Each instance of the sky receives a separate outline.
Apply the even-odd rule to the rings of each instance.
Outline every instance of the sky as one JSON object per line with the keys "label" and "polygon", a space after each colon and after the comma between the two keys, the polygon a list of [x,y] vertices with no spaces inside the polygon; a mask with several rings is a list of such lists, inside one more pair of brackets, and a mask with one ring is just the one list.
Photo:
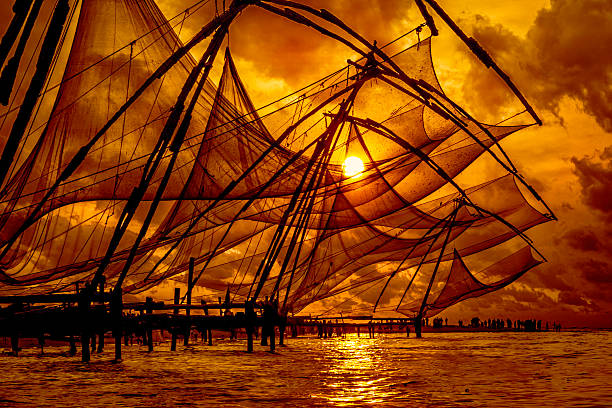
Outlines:
{"label": "sky", "polygon": [[[543,120],[543,125],[531,127],[504,140],[503,146],[522,174],[536,188],[558,217],[558,221],[538,226],[528,233],[548,261],[503,290],[453,306],[441,314],[451,322],[476,316],[483,318],[535,318],[571,326],[612,327],[612,136],[612,54],[609,49],[612,39],[612,4],[607,0],[492,0],[439,0],[442,6],[470,36],[475,37],[517,84]],[[313,31],[252,7],[243,12],[230,29],[229,44],[242,79],[256,106],[262,105],[343,66],[347,58],[354,58],[350,51]],[[484,122],[502,118],[517,107],[496,77],[468,58],[466,49],[460,42],[441,40],[433,44],[433,57],[439,78],[446,92]],[[414,3],[404,0],[313,0],[306,2],[318,8],[327,8],[368,39],[386,43],[421,23]],[[472,183],[499,175],[493,167],[485,164],[459,177]],[[181,38],[188,39],[211,16],[203,13],[188,18],[180,33]],[[184,10],[183,0],[159,0],[158,4],[168,18]],[[10,15],[6,4],[0,7],[0,21],[6,22]]]}

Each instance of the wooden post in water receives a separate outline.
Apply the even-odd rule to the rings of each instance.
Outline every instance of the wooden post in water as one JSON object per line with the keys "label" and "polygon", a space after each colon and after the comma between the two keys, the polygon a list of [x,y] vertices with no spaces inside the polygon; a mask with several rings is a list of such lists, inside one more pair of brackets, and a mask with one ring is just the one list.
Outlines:
{"label": "wooden post in water", "polygon": [[69,341],[69,354],[70,356],[74,356],[76,354],[77,350],[73,334],[70,334]]}
{"label": "wooden post in water", "polygon": [[284,346],[284,336],[286,328],[287,321],[287,317],[285,313],[281,312],[279,315],[279,346]]}
{"label": "wooden post in water", "polygon": [[[212,347],[212,332],[208,325],[206,325],[203,330],[204,336],[208,338],[208,345]],[[206,301],[202,299],[201,304],[205,307],[203,308],[205,316],[209,315],[207,306],[205,308],[206,302]]]}
{"label": "wooden post in water", "polygon": [[417,338],[421,338],[422,336],[422,322],[423,318],[421,314],[419,314],[415,317],[414,322],[415,330],[415,334]]}
{"label": "wooden post in water", "polygon": [[269,336],[270,352],[274,352],[275,350],[275,326],[272,324],[270,327],[269,332]]}
{"label": "wooden post in water", "polygon": [[146,330],[148,350],[149,352],[153,352],[153,342],[152,335],[153,331],[152,326],[153,300],[152,297],[146,297]]}
{"label": "wooden post in water", "polygon": [[96,336],[92,331],[91,339],[90,337],[91,342],[90,344],[91,348],[91,352],[92,354],[96,352]]}
{"label": "wooden post in water", "polygon": [[[192,290],[195,258],[190,256],[189,263],[188,279],[187,298],[187,306],[191,306],[191,298]],[[187,307],[186,312],[186,324],[184,341],[184,345],[186,348],[189,344],[190,330],[191,326],[190,315],[190,309],[191,308]]]}
{"label": "wooden post in water", "polygon": [[11,335],[11,344],[12,354],[17,357],[20,349],[19,346],[19,336],[16,326],[14,330],[14,331]]}
{"label": "wooden post in water", "polygon": [[[177,328],[176,324],[178,320],[176,317],[177,317],[179,313],[179,310],[176,306],[173,311],[173,316],[175,317],[174,322],[172,326],[171,347],[171,351],[176,351],[177,333]],[[180,288],[175,288],[174,291],[174,304],[176,305],[179,303],[180,299]]]}
{"label": "wooden post in water", "polygon": [[101,297],[101,301],[100,303],[102,307],[101,312],[101,321],[99,327],[98,336],[98,340],[97,353],[102,353],[104,348],[104,338],[107,319],[106,316],[106,308],[104,300],[105,278],[103,275],[99,284],[99,293]]}
{"label": "wooden post in water", "polygon": [[116,288],[112,293],[110,308],[111,317],[112,325],[112,330],[114,339],[115,347],[115,361],[121,361],[122,357],[121,342],[121,338],[123,333],[122,326],[122,288]]}
{"label": "wooden post in water", "polygon": [[247,336],[247,352],[253,352],[253,337],[255,329],[256,319],[256,315],[254,307],[254,302],[251,298],[251,300],[245,300],[245,319],[246,321],[245,328]]}
{"label": "wooden post in water", "polygon": [[82,288],[78,295],[78,305],[81,323],[81,336],[82,358],[82,362],[90,362],[90,314],[90,295],[91,290],[88,283]]}

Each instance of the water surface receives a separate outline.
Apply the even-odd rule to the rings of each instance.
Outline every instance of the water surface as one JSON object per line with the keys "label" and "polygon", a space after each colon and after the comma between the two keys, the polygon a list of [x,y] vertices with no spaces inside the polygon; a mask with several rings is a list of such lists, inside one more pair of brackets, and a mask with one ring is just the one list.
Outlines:
{"label": "water surface", "polygon": [[425,333],[423,339],[407,338],[399,334],[382,335],[374,339],[349,335],[345,338],[320,339],[314,338],[289,339],[288,344],[273,354],[258,346],[254,354],[247,354],[245,341],[217,340],[212,347],[200,344],[170,352],[168,343],[159,344],[153,353],[147,353],[144,346],[123,347],[124,362],[112,363],[112,345],[102,354],[94,354],[90,364],[80,363],[79,358],[62,355],[68,347],[47,347],[42,357],[37,349],[24,349],[19,357],[0,356],[0,406],[37,407],[86,407],[111,406],[144,407],[182,406],[187,407],[348,407],[353,406],[398,407],[416,406],[433,407],[494,407],[506,406],[571,407],[612,406],[612,332],[484,333]]}

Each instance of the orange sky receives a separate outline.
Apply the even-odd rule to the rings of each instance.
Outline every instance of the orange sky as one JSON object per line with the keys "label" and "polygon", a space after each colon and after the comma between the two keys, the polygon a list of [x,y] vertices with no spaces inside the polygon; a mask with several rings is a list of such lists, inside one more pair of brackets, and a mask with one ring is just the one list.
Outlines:
{"label": "orange sky", "polygon": [[[539,191],[560,220],[537,227],[528,233],[550,262],[535,269],[506,289],[457,305],[442,313],[451,320],[490,317],[532,318],[563,321],[566,325],[612,327],[612,227],[612,136],[612,54],[608,51],[612,40],[612,4],[607,0],[574,0],[462,1],[439,0],[441,4],[469,35],[475,36],[519,86],[544,121],[543,127],[533,127],[513,135],[502,144],[521,172]],[[244,12],[231,28],[229,43],[241,76],[257,107],[343,66],[354,53],[314,32],[252,7]],[[441,40],[434,44],[433,54],[440,79],[447,92],[483,121],[501,119],[516,106],[495,77],[482,71],[466,57],[466,49],[458,43]],[[313,0],[307,2],[318,8],[327,8],[369,39],[386,43],[420,23],[414,3],[404,0]],[[460,178],[468,185],[501,174],[492,166],[482,164]],[[188,18],[180,37],[187,39],[211,16],[209,10]],[[158,0],[167,17],[174,16],[186,6],[183,0]],[[5,30],[10,5],[2,4],[0,9],[1,30]]]}

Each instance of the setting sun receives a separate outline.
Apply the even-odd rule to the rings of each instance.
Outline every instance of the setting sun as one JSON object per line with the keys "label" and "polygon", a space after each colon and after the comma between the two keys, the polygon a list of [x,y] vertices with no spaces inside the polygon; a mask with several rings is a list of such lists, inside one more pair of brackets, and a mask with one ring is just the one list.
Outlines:
{"label": "setting sun", "polygon": [[346,158],[343,164],[343,171],[345,176],[350,178],[351,177],[355,177],[361,174],[364,170],[364,166],[363,162],[360,158],[353,156],[349,156],[351,157]]}

